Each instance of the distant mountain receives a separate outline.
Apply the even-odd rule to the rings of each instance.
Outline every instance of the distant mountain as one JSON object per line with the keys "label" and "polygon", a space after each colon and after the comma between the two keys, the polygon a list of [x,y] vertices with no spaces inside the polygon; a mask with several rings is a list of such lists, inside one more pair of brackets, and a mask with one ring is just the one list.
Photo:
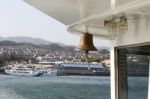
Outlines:
{"label": "distant mountain", "polygon": [[0,41],[0,48],[3,47],[13,47],[11,48],[16,47],[20,47],[18,46],[23,47],[29,47],[34,48],[32,47],[36,48],[40,48],[40,46],[30,43],[24,43],[26,42],[22,43],[17,43],[13,41],[3,40],[4,41]]}
{"label": "distant mountain", "polygon": [[24,43],[17,43],[13,41],[3,40],[4,41],[0,41],[0,48],[27,48],[31,49],[29,48],[33,49],[34,48],[39,49],[43,49],[51,51],[58,51],[62,52],[60,51],[69,52],[67,53],[72,52],[74,51],[74,46],[63,46],[59,44],[55,43],[47,44],[41,44],[37,45],[30,43],[22,42]]}
{"label": "distant mountain", "polygon": [[[64,51],[68,52],[66,51],[70,52],[74,51],[75,47],[76,46],[71,46],[60,43],[53,42],[44,40],[39,38],[26,37],[20,36],[16,36],[18,37],[11,37],[3,38],[5,37],[0,37],[0,48],[3,47],[7,46],[8,47],[15,47],[15,46],[19,47],[23,47],[38,48],[42,48],[47,49],[51,51]],[[102,50],[105,49],[109,51],[111,49],[108,47],[97,47],[98,50]]]}
{"label": "distant mountain", "polygon": [[15,45],[16,46],[18,44],[12,41],[8,41],[4,40],[5,41],[0,41],[0,46],[14,46]]}
{"label": "distant mountain", "polygon": [[[3,38],[5,37],[0,37],[0,41],[7,41],[5,40],[10,41],[12,41],[18,43],[31,43],[36,45],[43,44],[47,44],[45,45],[50,44],[54,43],[53,42],[45,40],[39,38],[35,38],[22,36],[17,36],[15,37],[9,37]],[[59,44],[62,45],[64,44]]]}

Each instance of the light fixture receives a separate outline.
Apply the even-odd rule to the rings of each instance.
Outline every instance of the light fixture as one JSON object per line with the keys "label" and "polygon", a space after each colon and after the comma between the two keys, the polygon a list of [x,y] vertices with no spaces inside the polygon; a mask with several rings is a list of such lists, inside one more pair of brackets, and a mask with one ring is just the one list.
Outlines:
{"label": "light fixture", "polygon": [[104,20],[104,25],[106,28],[108,32],[109,36],[110,39],[114,39],[117,35],[118,33],[122,33],[126,32],[128,28],[127,21],[126,17],[124,16],[120,16],[122,17],[114,17],[107,19],[109,20]]}
{"label": "light fixture", "polygon": [[120,17],[119,28],[119,32],[126,32],[128,28],[127,22],[127,18],[126,20],[125,16],[121,16],[123,17]]}

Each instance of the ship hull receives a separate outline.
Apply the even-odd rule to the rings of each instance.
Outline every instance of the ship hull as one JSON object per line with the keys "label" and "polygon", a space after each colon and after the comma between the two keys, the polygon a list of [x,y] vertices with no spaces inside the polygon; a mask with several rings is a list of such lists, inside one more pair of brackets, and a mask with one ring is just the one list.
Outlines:
{"label": "ship hull", "polygon": [[19,72],[10,70],[5,70],[6,74],[10,75],[19,76],[39,76],[43,74],[42,72],[34,72],[34,71],[27,73],[23,72]]}

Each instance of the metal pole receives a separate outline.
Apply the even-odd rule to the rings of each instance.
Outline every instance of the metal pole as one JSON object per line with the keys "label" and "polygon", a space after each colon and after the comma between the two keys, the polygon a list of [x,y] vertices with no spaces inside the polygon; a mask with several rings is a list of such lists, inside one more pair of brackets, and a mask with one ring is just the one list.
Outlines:
{"label": "metal pole", "polygon": [[150,99],[150,56],[148,56],[149,62],[149,74],[148,79],[149,77],[148,84],[148,95],[147,99]]}

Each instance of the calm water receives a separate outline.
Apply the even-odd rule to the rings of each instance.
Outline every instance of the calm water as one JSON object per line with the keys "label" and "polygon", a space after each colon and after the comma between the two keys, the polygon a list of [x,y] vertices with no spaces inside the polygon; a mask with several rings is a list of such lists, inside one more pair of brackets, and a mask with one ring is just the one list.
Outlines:
{"label": "calm water", "polygon": [[109,93],[110,87],[110,81],[109,77],[104,77],[96,76],[98,77],[90,76],[62,76],[44,77],[18,77],[7,75],[1,75],[0,78],[0,99],[110,99],[110,91]]}
{"label": "calm water", "polygon": [[[43,77],[19,77],[7,75],[0,75],[0,99],[110,99],[110,81],[109,77],[99,76],[63,76]],[[142,89],[143,93],[142,95],[145,94],[147,89],[146,87],[142,87],[142,86],[146,86],[145,83],[142,83],[144,81],[147,82],[147,78],[143,77],[142,78],[143,81],[141,81],[140,82],[139,79],[140,78],[133,77],[129,79],[129,85],[130,89],[129,93],[134,93],[130,95],[130,98],[130,99],[144,99],[143,96],[139,95],[138,98],[137,98],[134,97],[140,92]],[[138,80],[140,83],[141,85],[140,88],[137,84],[136,86]],[[136,90],[137,87],[141,89],[140,90]]]}
{"label": "calm water", "polygon": [[148,77],[128,77],[128,99],[147,99],[148,89]]}

